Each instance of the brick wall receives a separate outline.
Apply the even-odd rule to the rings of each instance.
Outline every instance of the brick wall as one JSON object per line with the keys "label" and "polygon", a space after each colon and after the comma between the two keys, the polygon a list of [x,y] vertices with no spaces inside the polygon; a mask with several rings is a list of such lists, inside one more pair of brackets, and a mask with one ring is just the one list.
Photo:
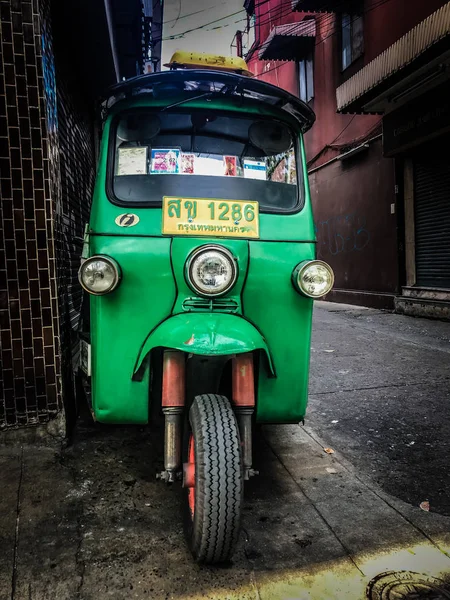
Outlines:
{"label": "brick wall", "polygon": [[49,161],[47,151],[47,133],[41,47],[41,21],[38,6],[29,0],[0,2],[1,12],[1,62],[0,113],[2,121],[1,132],[1,210],[0,283],[2,386],[0,401],[0,425],[32,424],[49,418],[61,409],[61,396],[57,381],[60,370],[58,358],[58,320],[53,237],[52,233],[54,208],[49,185]]}
{"label": "brick wall", "polygon": [[[56,274],[60,336],[61,377],[63,399],[70,428],[76,415],[75,398],[73,394],[72,364],[78,349],[77,329],[82,299],[82,290],[77,277],[80,260],[85,225],[88,221],[95,176],[94,115],[95,101],[90,96],[85,81],[82,67],[77,62],[77,47],[70,46],[65,34],[67,27],[65,15],[60,9],[59,0],[54,0],[50,10],[47,0],[43,6],[43,32],[45,36],[47,24],[52,23],[52,30],[48,35],[49,43],[43,46],[45,56],[48,47],[48,60],[44,62],[44,82],[48,64],[49,86],[45,87],[47,100],[48,130],[53,132],[50,142],[50,156],[52,197],[54,201],[54,233],[56,257]],[[52,56],[54,68],[56,90],[52,89]]]}
{"label": "brick wall", "polygon": [[79,242],[88,213],[94,173],[93,119],[88,100],[81,95],[82,82],[76,80],[77,72],[71,68],[70,55],[64,52],[64,44],[52,37],[52,7],[49,0],[0,0],[1,19],[0,98],[0,166],[1,170],[0,235],[0,308],[1,342],[0,427],[34,424],[48,420],[62,410],[64,401],[67,413],[74,413],[70,362],[76,338],[75,331],[81,298],[76,281],[76,270],[81,247]]}

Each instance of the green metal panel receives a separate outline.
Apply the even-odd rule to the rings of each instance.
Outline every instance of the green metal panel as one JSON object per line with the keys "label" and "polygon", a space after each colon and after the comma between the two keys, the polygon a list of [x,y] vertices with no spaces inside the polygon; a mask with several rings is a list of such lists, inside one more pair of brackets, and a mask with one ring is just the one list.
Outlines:
{"label": "green metal panel", "polygon": [[[115,111],[108,118],[105,124],[100,151],[100,160],[90,221],[90,232],[118,235],[134,235],[161,236],[162,212],[160,208],[123,207],[112,204],[108,199],[106,193],[107,160],[108,156],[108,139],[112,118],[117,112],[133,107],[153,107],[157,106],[154,101],[141,99],[138,101],[121,103],[114,107]],[[277,214],[260,214],[260,240],[303,240],[314,241],[315,237],[308,186],[306,177],[304,193],[304,208],[296,214],[289,215]],[[190,102],[188,107],[206,108],[210,111],[214,108],[239,111],[237,107],[228,101],[214,102],[214,107],[210,103],[200,102]],[[139,223],[131,228],[123,228],[114,223],[117,216],[131,211],[139,217]],[[281,113],[273,108],[267,107],[262,111],[260,106],[254,106],[250,105],[244,109],[250,112],[268,114],[289,121],[286,117],[286,113]],[[303,142],[300,136],[302,170],[306,174],[305,155]],[[291,125],[298,131],[299,124],[292,118]],[[225,183],[223,197],[227,199]],[[224,238],[215,238],[220,241]]]}
{"label": "green metal panel", "polygon": [[235,285],[225,297],[235,300],[238,306],[238,312],[241,313],[241,294],[243,285],[247,274],[248,260],[248,241],[244,240],[228,239],[224,239],[220,240],[212,238],[174,238],[172,244],[172,261],[173,271],[176,281],[178,293],[177,299],[173,313],[181,312],[183,301],[187,298],[195,296],[195,294],[187,284],[185,278],[185,267],[186,261],[190,254],[197,248],[206,244],[210,244],[219,245],[229,250],[236,259],[238,270],[238,278]]}
{"label": "green metal panel", "polygon": [[299,243],[278,243],[250,242],[249,272],[243,295],[245,316],[260,328],[269,347],[276,371],[276,378],[269,378],[265,372],[261,370],[259,375],[257,409],[257,421],[262,422],[298,422],[304,417],[307,403],[312,312],[313,301],[296,292],[291,282],[291,274],[296,265],[303,260],[314,258],[315,249],[313,244]]}
{"label": "green metal panel", "polygon": [[91,254],[105,254],[115,259],[122,269],[122,280],[116,291],[104,296],[91,296],[92,390],[93,407],[97,420],[104,422],[127,423],[146,423],[148,418],[149,379],[147,373],[141,382],[131,381],[137,357],[147,334],[170,315],[176,292],[170,264],[170,239],[100,236],[90,236]]}
{"label": "green metal panel", "polygon": [[274,373],[270,355],[265,340],[256,328],[242,317],[220,313],[199,313],[197,314],[182,314],[173,316],[165,321],[154,331],[147,338],[136,363],[135,372],[141,371],[141,366],[151,350],[158,347],[167,347],[198,355],[213,356],[229,355],[262,350],[266,353],[270,372]]}
{"label": "green metal panel", "polygon": [[[291,273],[299,262],[315,257],[313,220],[306,174],[303,210],[293,214],[260,214],[260,241],[178,236],[173,239],[161,236],[162,208],[136,208],[115,206],[106,197],[107,142],[111,121],[111,114],[105,125],[90,223],[90,254],[106,254],[115,259],[121,267],[123,276],[120,286],[110,295],[91,298],[92,390],[94,410],[98,420],[113,423],[145,423],[148,418],[149,368],[139,372],[139,381],[133,375],[152,347],[164,346],[204,355],[231,354],[262,349],[273,361],[277,377],[271,377],[270,369],[261,369],[259,377],[257,419],[261,422],[299,422],[306,412],[312,308],[312,301],[299,295],[291,284]],[[219,313],[186,313],[169,316],[182,311],[182,301],[193,294],[184,280],[184,262],[192,249],[209,242],[220,244],[227,248],[236,256],[239,267],[239,280],[229,296],[236,300],[241,316]],[[139,222],[131,228],[122,228],[115,224],[116,216],[131,211],[139,217]],[[115,107],[115,112],[133,106],[155,106],[154,102],[141,98]],[[275,109],[248,106],[244,109],[280,117]],[[212,109],[211,103],[193,102],[188,106]],[[219,108],[230,110],[243,110],[224,101]],[[304,147],[301,140],[302,165],[305,175],[306,169]],[[222,198],[226,199],[226,184]]]}

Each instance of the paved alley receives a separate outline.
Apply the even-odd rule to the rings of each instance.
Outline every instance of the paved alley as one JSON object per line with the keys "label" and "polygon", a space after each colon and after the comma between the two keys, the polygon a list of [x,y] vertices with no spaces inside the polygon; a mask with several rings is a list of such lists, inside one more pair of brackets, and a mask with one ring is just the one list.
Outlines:
{"label": "paved alley", "polygon": [[[272,600],[315,599],[411,598],[407,594],[428,593],[427,598],[450,598],[450,514],[448,458],[450,427],[447,417],[449,406],[450,323],[410,318],[357,307],[319,303],[315,310],[309,414],[305,426],[266,426],[256,433],[255,464],[262,474],[247,485],[242,532],[233,564],[226,568],[200,567],[192,562],[184,543],[180,512],[181,498],[179,487],[168,488],[154,479],[162,465],[161,436],[150,428],[97,426],[81,421],[72,445],[65,449],[4,445],[0,449],[0,600],[206,599]],[[418,508],[427,500],[430,513]]]}

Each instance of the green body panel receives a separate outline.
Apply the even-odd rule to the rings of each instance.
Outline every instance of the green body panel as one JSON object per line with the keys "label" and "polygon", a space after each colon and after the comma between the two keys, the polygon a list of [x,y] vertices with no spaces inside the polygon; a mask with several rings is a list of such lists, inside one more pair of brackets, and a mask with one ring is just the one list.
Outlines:
{"label": "green body panel", "polygon": [[149,378],[147,372],[143,380],[138,382],[132,380],[137,357],[148,333],[170,314],[176,295],[176,291],[170,264],[170,239],[99,236],[90,236],[90,254],[103,254],[113,257],[122,269],[122,280],[116,291],[104,296],[91,296],[91,328],[92,396],[94,413],[98,421],[120,423],[146,423],[148,419]]}
{"label": "green body panel", "polygon": [[266,354],[270,371],[273,375],[273,368],[267,344],[258,330],[242,317],[220,313],[201,313],[191,314],[185,313],[170,317],[148,336],[138,358],[135,370],[136,374],[142,368],[143,362],[153,348],[162,347],[167,347],[198,355],[212,356],[230,355],[263,350]]}
{"label": "green body panel", "polygon": [[[120,103],[120,109],[114,106],[116,110],[110,114],[105,124],[100,151],[100,159],[90,219],[90,231],[104,234],[121,235],[140,235],[161,237],[162,213],[160,208],[146,208],[119,206],[112,204],[108,199],[106,193],[106,184],[108,149],[108,140],[111,122],[115,114],[129,107],[148,106],[154,108],[155,104],[142,101]],[[301,211],[293,215],[271,214],[260,214],[260,240],[282,240],[315,241],[315,235],[309,193],[309,189],[306,175],[304,194],[304,206]],[[131,212],[137,215],[140,220],[132,229],[119,227],[115,222],[116,217],[127,212]],[[214,107],[230,110],[237,110],[233,104],[223,102],[219,103],[215,102]],[[303,172],[307,174],[303,142],[300,137],[301,153]],[[191,102],[188,107],[212,108],[211,103]],[[280,116],[276,110],[267,107],[263,113],[272,116]],[[251,104],[244,109],[250,112],[262,112],[259,106],[253,108]],[[226,190],[224,186],[223,200],[227,198]],[[299,129],[294,120],[293,127]],[[286,121],[286,114],[281,117]],[[203,242],[201,237],[197,243]]]}
{"label": "green body panel", "polygon": [[299,294],[291,283],[291,274],[296,265],[303,260],[314,258],[314,245],[298,243],[278,243],[250,242],[250,266],[243,297],[245,316],[260,327],[269,348],[275,366],[276,378],[269,378],[262,369],[259,374],[257,410],[257,422],[298,422],[304,417],[307,403],[311,326],[313,301]]}
{"label": "green body panel", "polygon": [[195,296],[195,294],[187,284],[185,277],[185,269],[186,259],[193,250],[200,246],[207,244],[219,244],[230,251],[236,259],[238,270],[238,279],[235,285],[226,296],[227,298],[235,301],[237,305],[237,313],[242,314],[241,303],[241,295],[244,282],[247,275],[248,261],[248,243],[246,240],[226,239],[220,240],[212,238],[174,238],[172,244],[172,262],[173,272],[176,282],[178,293],[177,300],[173,312],[178,314],[182,309],[182,304],[184,300]]}
{"label": "green body panel", "polygon": [[[312,302],[295,291],[291,281],[292,272],[299,262],[315,258],[315,237],[303,142],[299,133],[304,178],[304,207],[295,214],[260,214],[260,240],[177,236],[173,238],[161,236],[162,208],[139,208],[113,205],[106,196],[106,173],[109,131],[113,114],[132,106],[156,106],[152,99],[141,99],[119,103],[106,120],[100,154],[100,160],[89,227],[90,237],[89,255],[104,254],[116,259],[122,270],[122,280],[118,288],[109,295],[91,298],[92,390],[93,407],[97,420],[114,423],[145,423],[148,419],[149,373],[145,360],[151,348],[163,346],[203,355],[226,355],[262,349],[269,359],[261,362],[257,393],[257,420],[261,422],[297,422],[304,417],[307,400]],[[235,315],[217,312],[183,312],[183,300],[196,296],[185,282],[184,268],[187,257],[197,247],[208,243],[223,245],[236,257],[239,270],[238,282],[227,297],[235,301]],[[190,107],[253,111],[289,120],[275,108],[255,106],[249,103],[241,109],[224,100],[220,103],[190,102]],[[140,221],[131,228],[120,228],[114,220],[122,213],[135,213]],[[225,184],[222,198],[227,199]],[[299,131],[299,124],[291,123]]]}

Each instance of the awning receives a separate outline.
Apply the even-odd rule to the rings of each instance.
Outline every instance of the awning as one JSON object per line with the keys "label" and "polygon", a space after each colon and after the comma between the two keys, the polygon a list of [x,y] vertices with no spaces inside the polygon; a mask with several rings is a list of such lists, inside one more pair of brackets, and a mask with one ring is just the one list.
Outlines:
{"label": "awning", "polygon": [[388,107],[393,108],[389,103],[397,96],[405,95],[405,84],[409,89],[413,87],[417,88],[431,78],[436,77],[436,85],[442,78],[442,67],[450,61],[449,45],[450,37],[450,1],[420,23],[354,75],[336,90],[338,112],[352,112],[356,113],[385,112]]}
{"label": "awning", "polygon": [[342,10],[342,2],[339,0],[292,0],[292,11],[319,12],[334,12],[337,10]]}
{"label": "awning", "polygon": [[274,27],[262,46],[258,54],[259,60],[301,60],[310,49],[313,46],[316,32],[315,19],[307,19],[300,22],[280,25]]}

